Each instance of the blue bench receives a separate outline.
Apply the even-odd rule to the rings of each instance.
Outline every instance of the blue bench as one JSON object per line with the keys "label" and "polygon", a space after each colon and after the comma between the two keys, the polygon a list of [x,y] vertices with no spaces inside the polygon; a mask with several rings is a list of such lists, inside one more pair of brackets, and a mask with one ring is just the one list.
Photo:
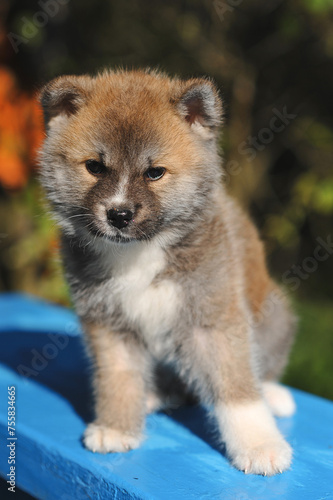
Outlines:
{"label": "blue bench", "polygon": [[[91,392],[89,386],[89,364],[82,347],[80,329],[76,316],[69,310],[18,294],[2,294],[0,301],[0,475],[8,480],[10,444],[15,442],[15,486],[40,499],[70,500],[91,499],[142,499],[175,500],[179,499],[268,500],[278,499],[288,500],[333,499],[333,403],[297,390],[292,390],[299,409],[293,418],[279,419],[278,425],[294,449],[294,458],[291,470],[274,477],[266,477],[245,475],[232,467],[214,441],[214,434],[205,421],[205,410],[200,407],[178,409],[169,414],[158,413],[148,416],[146,430],[147,438],[140,449],[123,454],[96,455],[84,449],[81,439],[86,423],[91,417]],[[16,441],[9,440],[7,421],[7,398],[8,386],[15,386],[16,404]]]}

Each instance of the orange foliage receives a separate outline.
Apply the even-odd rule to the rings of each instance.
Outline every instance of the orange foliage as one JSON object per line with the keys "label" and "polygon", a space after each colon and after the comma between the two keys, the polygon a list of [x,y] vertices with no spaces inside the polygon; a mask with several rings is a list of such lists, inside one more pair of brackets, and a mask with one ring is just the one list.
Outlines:
{"label": "orange foliage", "polygon": [[42,142],[44,135],[42,112],[37,100],[32,96],[27,93],[20,90],[12,74],[4,67],[0,68],[0,182],[6,189],[18,189],[24,187],[33,168],[36,152]]}

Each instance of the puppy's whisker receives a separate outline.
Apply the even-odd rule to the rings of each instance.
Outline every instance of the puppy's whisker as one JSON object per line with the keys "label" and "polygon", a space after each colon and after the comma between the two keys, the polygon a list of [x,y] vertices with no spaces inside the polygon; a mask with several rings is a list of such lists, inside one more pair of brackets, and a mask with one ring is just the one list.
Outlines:
{"label": "puppy's whisker", "polygon": [[79,208],[85,210],[89,210],[88,208],[80,205],[70,205],[69,208],[71,210],[74,208]]}
{"label": "puppy's whisker", "polygon": [[136,226],[136,229],[144,236],[145,240],[149,240],[149,237],[147,233],[143,231],[140,227]]}
{"label": "puppy's whisker", "polygon": [[87,214],[78,214],[67,217],[66,216],[66,220],[67,220],[78,217],[85,217],[92,216],[93,218],[93,214],[89,213]]}

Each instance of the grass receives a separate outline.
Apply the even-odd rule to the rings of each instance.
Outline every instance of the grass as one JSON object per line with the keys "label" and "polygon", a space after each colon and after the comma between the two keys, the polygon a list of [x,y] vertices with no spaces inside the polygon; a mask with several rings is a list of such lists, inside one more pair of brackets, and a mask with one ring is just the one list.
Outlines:
{"label": "grass", "polygon": [[299,318],[299,331],[291,354],[290,361],[283,379],[283,382],[289,385],[320,396],[333,400],[333,309],[332,304],[325,303],[304,302],[296,304],[296,308]]}

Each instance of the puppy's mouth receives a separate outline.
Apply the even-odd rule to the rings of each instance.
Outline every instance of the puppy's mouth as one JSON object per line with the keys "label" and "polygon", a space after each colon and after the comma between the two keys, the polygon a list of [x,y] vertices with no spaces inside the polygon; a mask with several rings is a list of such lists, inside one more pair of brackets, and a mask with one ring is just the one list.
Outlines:
{"label": "puppy's mouth", "polygon": [[132,242],[137,240],[137,238],[125,233],[121,230],[115,229],[112,232],[112,233],[107,230],[94,227],[90,226],[89,231],[96,239],[101,239],[112,242],[124,244]]}
{"label": "puppy's mouth", "polygon": [[93,211],[88,216],[80,218],[79,226],[82,228],[87,236],[87,231],[93,237],[92,242],[102,240],[122,244],[126,244],[134,242],[150,240],[156,233],[157,228],[153,221],[148,219],[144,220],[142,224],[137,221],[131,220],[125,223],[120,221],[118,228],[118,221],[111,221],[100,216],[102,214],[94,214]]}
{"label": "puppy's mouth", "polygon": [[109,227],[96,219],[90,226],[85,228],[93,235],[95,240],[103,240],[115,243],[126,244],[138,241],[146,241],[150,238],[147,233],[138,227],[135,228],[131,227],[125,227],[120,229],[113,227]]}
{"label": "puppy's mouth", "polygon": [[105,233],[101,233],[97,236],[106,240],[116,243],[125,244],[137,241],[137,239],[135,238],[123,235],[120,233],[114,234],[116,235],[112,235]]}

